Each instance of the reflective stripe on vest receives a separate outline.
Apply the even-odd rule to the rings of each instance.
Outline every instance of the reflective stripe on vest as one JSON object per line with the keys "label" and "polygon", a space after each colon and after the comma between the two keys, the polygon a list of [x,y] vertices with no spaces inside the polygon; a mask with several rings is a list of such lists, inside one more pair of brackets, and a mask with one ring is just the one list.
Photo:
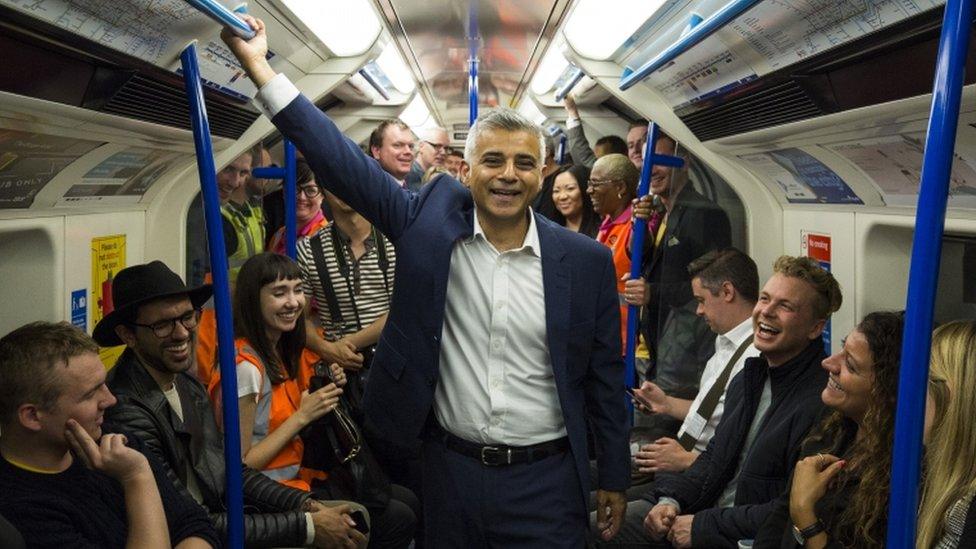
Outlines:
{"label": "reflective stripe on vest", "polygon": [[264,239],[263,211],[259,208],[248,204],[238,205],[227,203],[221,207],[222,214],[229,222],[233,228],[237,237],[237,248],[228,255],[229,278],[232,282],[236,280],[237,273],[246,260],[262,251]]}

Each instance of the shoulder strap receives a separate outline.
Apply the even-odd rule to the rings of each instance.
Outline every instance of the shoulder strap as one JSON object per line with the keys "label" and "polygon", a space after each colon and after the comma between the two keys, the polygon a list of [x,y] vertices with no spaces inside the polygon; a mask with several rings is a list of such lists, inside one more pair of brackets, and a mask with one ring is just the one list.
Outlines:
{"label": "shoulder strap", "polygon": [[343,324],[342,315],[335,290],[333,286],[329,270],[325,258],[323,248],[325,244],[323,235],[326,231],[320,231],[312,237],[309,242],[316,268],[325,297],[332,321],[340,326]]}
{"label": "shoulder strap", "polygon": [[[709,390],[696,412],[689,411],[689,413],[695,413],[703,418],[706,423],[710,420],[726,387],[728,380],[735,365],[753,341],[753,336],[751,333],[740,345],[730,359],[714,383]],[[686,450],[690,450],[698,442],[696,438],[686,432],[680,437],[679,442]]]}

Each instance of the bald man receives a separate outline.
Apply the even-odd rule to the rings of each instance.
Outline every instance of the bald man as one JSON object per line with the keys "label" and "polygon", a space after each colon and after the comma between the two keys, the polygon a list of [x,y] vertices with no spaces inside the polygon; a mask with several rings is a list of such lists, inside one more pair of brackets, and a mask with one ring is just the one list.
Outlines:
{"label": "bald man", "polygon": [[424,173],[432,166],[444,166],[450,142],[447,130],[440,127],[422,129],[419,136],[420,140],[417,149],[417,156],[406,178],[406,185],[408,189],[416,191],[420,189]]}

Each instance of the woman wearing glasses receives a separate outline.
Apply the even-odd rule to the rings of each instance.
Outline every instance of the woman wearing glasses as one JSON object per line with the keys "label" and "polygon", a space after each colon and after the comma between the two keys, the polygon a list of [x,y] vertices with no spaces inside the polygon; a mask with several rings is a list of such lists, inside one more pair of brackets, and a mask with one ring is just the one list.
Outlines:
{"label": "woman wearing glasses", "polygon": [[[609,154],[598,159],[592,168],[587,191],[592,201],[593,209],[602,219],[596,239],[611,249],[616,272],[617,290],[620,295],[624,295],[625,283],[622,278],[630,272],[630,254],[632,201],[635,197],[640,174],[629,158],[621,154]],[[621,300],[621,336],[625,349],[626,341],[627,315],[628,307]]]}
{"label": "woman wearing glasses", "polygon": [[[296,159],[296,174],[297,200],[296,204],[297,236],[299,240],[311,237],[328,224],[322,210],[323,192],[315,180],[314,175],[306,161],[302,159]],[[280,227],[271,238],[268,245],[267,251],[285,255],[285,227]]]}

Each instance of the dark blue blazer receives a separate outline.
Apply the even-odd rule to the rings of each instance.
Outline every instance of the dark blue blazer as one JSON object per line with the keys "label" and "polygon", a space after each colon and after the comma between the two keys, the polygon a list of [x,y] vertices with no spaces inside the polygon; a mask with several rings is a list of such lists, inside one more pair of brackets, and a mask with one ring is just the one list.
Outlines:
{"label": "dark blue blazer", "polygon": [[[473,201],[470,192],[456,180],[444,175],[424,186],[418,194],[403,189],[305,97],[301,95],[273,118],[274,125],[302,151],[321,184],[364,216],[386,235],[396,249],[395,284],[390,313],[376,349],[365,399],[366,412],[386,439],[402,444],[417,440],[430,414],[438,377],[440,347],[450,261],[455,242],[473,235]],[[630,481],[628,433],[619,331],[619,312],[614,269],[609,250],[590,238],[571,232],[536,214],[541,249],[548,348],[561,407],[583,491],[588,492],[587,418],[595,437],[599,468],[599,485],[603,490],[626,490]]]}

